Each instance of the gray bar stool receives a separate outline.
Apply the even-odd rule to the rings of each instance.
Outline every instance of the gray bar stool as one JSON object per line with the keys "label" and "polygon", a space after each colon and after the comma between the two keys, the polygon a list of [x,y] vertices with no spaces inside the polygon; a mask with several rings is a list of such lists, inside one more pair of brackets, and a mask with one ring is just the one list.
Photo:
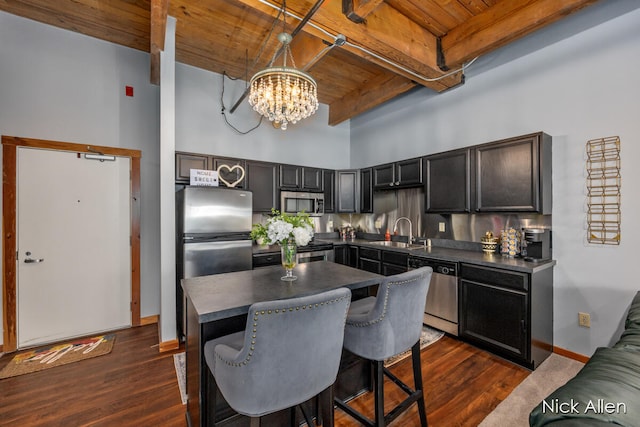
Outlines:
{"label": "gray bar stool", "polygon": [[[349,310],[345,327],[344,348],[361,357],[372,361],[375,403],[375,420],[371,420],[339,399],[334,399],[336,405],[365,426],[386,426],[417,401],[421,425],[427,426],[426,412],[423,393],[420,352],[420,338],[422,327],[424,308],[432,272],[431,266],[414,270],[384,278],[378,289],[377,296],[354,301]],[[414,382],[414,389],[410,388],[383,366],[384,360],[405,351],[411,347]],[[384,410],[384,373],[409,396],[386,415]]]}
{"label": "gray bar stool", "polygon": [[232,409],[241,414],[251,417],[251,426],[258,426],[261,416],[292,407],[291,420],[295,419],[295,407],[317,395],[327,401],[320,403],[324,425],[333,426],[333,399],[332,386],[336,379],[342,352],[345,321],[351,298],[351,292],[345,287],[309,296],[282,300],[255,303],[250,307],[245,330],[209,341],[204,346],[205,360],[222,395]]}

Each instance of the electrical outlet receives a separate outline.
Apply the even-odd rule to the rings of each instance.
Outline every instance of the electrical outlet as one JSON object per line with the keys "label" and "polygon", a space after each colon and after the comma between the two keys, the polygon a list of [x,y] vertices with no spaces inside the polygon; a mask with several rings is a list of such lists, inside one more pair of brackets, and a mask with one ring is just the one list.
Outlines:
{"label": "electrical outlet", "polygon": [[445,222],[439,222],[439,232],[445,232],[446,228],[445,227]]}
{"label": "electrical outlet", "polygon": [[588,313],[579,312],[578,315],[579,321],[579,325],[583,327],[590,328],[590,314]]}

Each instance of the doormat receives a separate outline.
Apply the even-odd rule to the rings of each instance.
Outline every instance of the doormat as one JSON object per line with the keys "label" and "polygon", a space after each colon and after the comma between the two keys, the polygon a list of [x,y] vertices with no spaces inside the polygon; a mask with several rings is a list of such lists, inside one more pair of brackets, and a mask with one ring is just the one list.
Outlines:
{"label": "doormat", "polygon": [[115,339],[115,334],[111,334],[79,339],[74,341],[42,348],[35,349],[18,354],[0,371],[0,379],[7,378],[39,371],[53,367],[58,366],[107,354],[111,352]]}
{"label": "doormat", "polygon": [[185,357],[185,353],[181,352],[173,355],[174,359],[174,365],[181,397],[182,404],[184,405],[187,403],[186,386],[186,378]]}
{"label": "doormat", "polygon": [[[423,349],[436,342],[444,336],[444,332],[437,330],[423,324],[420,340],[420,349]],[[395,356],[390,357],[384,361],[384,367],[389,367],[399,362],[407,357],[411,355],[411,349]]]}

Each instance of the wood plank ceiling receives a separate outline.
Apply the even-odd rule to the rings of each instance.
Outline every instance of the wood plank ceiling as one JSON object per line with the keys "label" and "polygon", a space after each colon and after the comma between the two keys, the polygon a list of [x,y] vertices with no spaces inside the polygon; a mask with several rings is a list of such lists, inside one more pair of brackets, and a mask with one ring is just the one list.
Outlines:
{"label": "wood plank ceiling", "polygon": [[[305,69],[317,80],[320,102],[330,106],[329,125],[336,125],[419,85],[441,92],[464,83],[463,73],[456,70],[476,58],[570,15],[599,0],[325,0],[294,39],[291,47],[297,67]],[[176,18],[176,61],[242,79],[267,66],[277,47],[276,34],[282,31],[282,20],[275,26],[272,36],[266,41],[283,0],[0,0],[0,10],[147,52],[151,53],[151,82],[158,82],[159,52],[164,47],[164,25],[167,14]],[[287,11],[294,15],[286,17],[287,32],[291,32],[319,0],[287,0]],[[341,46],[333,46],[339,34],[345,35],[346,42]],[[262,48],[263,54],[255,61]]]}

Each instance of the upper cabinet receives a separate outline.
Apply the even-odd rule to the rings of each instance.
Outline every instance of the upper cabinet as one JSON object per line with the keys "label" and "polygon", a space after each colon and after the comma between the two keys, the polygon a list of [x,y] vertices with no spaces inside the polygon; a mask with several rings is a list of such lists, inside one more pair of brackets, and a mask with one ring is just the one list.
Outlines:
{"label": "upper cabinet", "polygon": [[247,189],[253,192],[253,212],[270,212],[272,207],[277,209],[279,208],[278,193],[276,185],[277,169],[277,164],[264,162],[246,161],[247,182]]}
{"label": "upper cabinet", "polygon": [[373,199],[372,176],[372,168],[367,168],[360,171],[360,183],[361,181],[360,190],[360,213],[373,213]]}
{"label": "upper cabinet", "polygon": [[422,174],[422,158],[416,158],[375,166],[372,169],[373,190],[383,190],[422,185],[423,181]]}
{"label": "upper cabinet", "polygon": [[294,165],[280,165],[279,182],[279,187],[284,190],[295,190],[316,191],[320,192],[323,191],[322,169],[316,168],[296,166]]}
{"label": "upper cabinet", "polygon": [[193,169],[209,170],[213,169],[213,161],[212,156],[206,155],[181,152],[176,152],[175,177],[176,183],[189,184],[190,180],[190,170]]}
{"label": "upper cabinet", "polygon": [[286,189],[301,189],[302,185],[301,181],[302,169],[301,167],[292,165],[279,165],[279,187]]}
{"label": "upper cabinet", "polygon": [[324,199],[324,213],[335,213],[335,204],[336,182],[336,170],[323,170],[323,177]]}
{"label": "upper cabinet", "polygon": [[337,188],[336,211],[338,213],[358,213],[358,196],[359,170],[336,170],[337,178]]}
{"label": "upper cabinet", "polygon": [[475,148],[475,211],[480,212],[536,212],[544,214],[551,214],[551,137],[543,132],[482,145]]}
{"label": "upper cabinet", "polygon": [[303,190],[313,191],[317,191],[319,192],[323,191],[323,173],[322,169],[316,168],[306,167],[302,167],[302,178]]}
{"label": "upper cabinet", "polygon": [[429,156],[424,158],[425,184],[425,213],[446,213],[471,212],[471,149],[462,149]]}
{"label": "upper cabinet", "polygon": [[229,185],[254,191],[254,212],[268,212],[273,208],[279,209],[279,190],[325,192],[325,213],[373,213],[373,190],[391,190],[424,185],[425,213],[502,212],[532,212],[550,215],[552,196],[551,137],[543,132],[531,134],[421,157],[355,170],[326,170],[319,168],[255,161],[176,151],[176,184],[189,184],[191,169],[219,170],[220,186]]}

